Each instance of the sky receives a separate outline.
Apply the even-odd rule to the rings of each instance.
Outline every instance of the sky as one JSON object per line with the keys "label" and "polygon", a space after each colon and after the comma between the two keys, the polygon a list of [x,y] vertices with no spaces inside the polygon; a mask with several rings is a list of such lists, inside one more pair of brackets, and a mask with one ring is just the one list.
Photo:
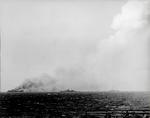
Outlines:
{"label": "sky", "polygon": [[150,89],[148,86],[149,80],[149,74],[150,68],[148,50],[150,35],[150,24],[149,20],[150,16],[150,3],[146,0],[142,1],[138,0],[129,1],[125,0],[80,0],[56,0],[58,1],[50,0],[38,1],[32,0],[7,0],[5,1],[1,1],[0,9],[1,9],[0,15],[1,37],[1,83],[2,91],[6,91],[14,88],[29,80],[43,82],[42,87],[49,91],[54,88],[63,89],[71,89],[87,91],[119,90],[128,91],[146,91]]}

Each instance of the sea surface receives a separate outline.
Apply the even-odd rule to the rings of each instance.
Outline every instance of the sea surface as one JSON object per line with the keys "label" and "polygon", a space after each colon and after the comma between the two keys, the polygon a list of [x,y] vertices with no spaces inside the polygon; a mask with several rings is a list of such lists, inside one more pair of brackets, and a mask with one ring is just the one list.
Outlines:
{"label": "sea surface", "polygon": [[[121,117],[128,112],[132,114],[133,113],[137,113],[144,115],[144,113],[148,114],[150,113],[150,92],[54,92],[36,93],[12,92],[10,92],[5,93],[0,93],[0,118],[63,118],[80,118],[85,117],[85,116],[89,118],[91,117],[95,118],[97,117],[101,117],[105,118],[106,114],[111,114],[111,117],[117,116]],[[149,118],[149,114],[148,116],[147,118]]]}

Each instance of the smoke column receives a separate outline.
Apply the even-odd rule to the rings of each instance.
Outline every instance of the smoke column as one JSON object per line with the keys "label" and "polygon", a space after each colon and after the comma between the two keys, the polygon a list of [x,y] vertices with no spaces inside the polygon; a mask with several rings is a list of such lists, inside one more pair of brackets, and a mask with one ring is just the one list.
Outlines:
{"label": "smoke column", "polygon": [[114,20],[112,26],[112,27],[116,32],[114,36],[113,35],[112,40],[117,41],[122,48],[125,48],[122,50],[126,50],[123,53],[122,58],[123,58],[119,68],[123,68],[124,72],[122,73],[121,71],[121,75],[124,80],[124,81],[131,90],[149,90],[148,85],[149,87],[149,75],[150,69],[149,71],[150,66],[149,61],[150,56],[149,54],[149,50],[150,42],[149,44],[150,36],[150,3],[148,0],[142,1],[139,0],[135,1],[130,1],[124,6],[123,6],[121,14],[117,15]]}

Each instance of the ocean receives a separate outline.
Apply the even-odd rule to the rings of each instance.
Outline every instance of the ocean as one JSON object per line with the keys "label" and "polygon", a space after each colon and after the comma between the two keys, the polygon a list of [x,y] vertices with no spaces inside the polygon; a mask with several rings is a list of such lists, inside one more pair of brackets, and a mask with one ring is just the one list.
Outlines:
{"label": "ocean", "polygon": [[101,118],[107,118],[109,113],[110,117],[123,117],[127,114],[130,116],[134,115],[132,114],[137,114],[142,117],[144,117],[145,113],[147,118],[148,118],[150,113],[150,92],[51,92],[35,93],[13,92],[8,92],[4,93],[0,93],[0,118],[63,118],[80,118],[85,117],[92,118],[96,117]]}

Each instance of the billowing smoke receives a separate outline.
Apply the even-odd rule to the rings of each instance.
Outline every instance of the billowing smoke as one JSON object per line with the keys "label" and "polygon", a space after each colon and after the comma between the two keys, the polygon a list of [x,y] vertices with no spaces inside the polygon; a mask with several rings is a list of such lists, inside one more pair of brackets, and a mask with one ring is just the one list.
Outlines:
{"label": "billowing smoke", "polygon": [[57,85],[57,80],[53,78],[46,74],[42,74],[41,76],[35,78],[27,79],[21,84],[23,85],[18,86],[17,88],[13,89],[13,91],[17,91],[32,92],[42,92],[49,91],[56,92],[60,90],[60,88],[55,88],[59,85]]}
{"label": "billowing smoke", "polygon": [[[26,91],[56,91],[68,89],[83,90],[109,90],[113,89],[118,90],[148,90],[149,75],[148,75],[150,67],[149,61],[150,55],[148,55],[149,51],[148,49],[150,37],[150,4],[149,0],[131,0],[126,3],[122,8],[121,13],[115,16],[112,24],[112,28],[114,32],[109,38],[105,39],[96,40],[92,39],[81,40],[73,40],[69,41],[68,39],[58,42],[60,43],[54,42],[58,45],[55,46],[62,47],[64,48],[55,48],[54,50],[57,58],[55,59],[57,63],[51,64],[52,68],[50,73],[47,73],[50,75],[43,75],[37,78],[33,79],[26,80],[19,88],[23,89]],[[53,58],[49,61],[55,62]],[[60,55],[56,55],[58,51]],[[68,55],[62,55],[67,54]]]}
{"label": "billowing smoke", "polygon": [[[106,60],[106,62],[107,60],[109,65],[107,69],[109,70],[108,74],[112,71],[114,75],[109,77],[110,79],[109,78],[110,83],[116,82],[114,83],[117,83],[112,85],[117,87],[114,88],[119,89],[119,88],[123,90],[149,90],[148,86],[149,82],[150,63],[149,62],[150,54],[149,56],[150,34],[150,1],[146,0],[140,1],[142,0],[135,0],[133,1],[128,1],[122,8],[121,13],[114,17],[114,19],[112,25],[113,30],[114,29],[115,33],[107,39],[100,43],[100,49],[103,56],[102,58]],[[105,58],[107,55],[107,59]]]}

